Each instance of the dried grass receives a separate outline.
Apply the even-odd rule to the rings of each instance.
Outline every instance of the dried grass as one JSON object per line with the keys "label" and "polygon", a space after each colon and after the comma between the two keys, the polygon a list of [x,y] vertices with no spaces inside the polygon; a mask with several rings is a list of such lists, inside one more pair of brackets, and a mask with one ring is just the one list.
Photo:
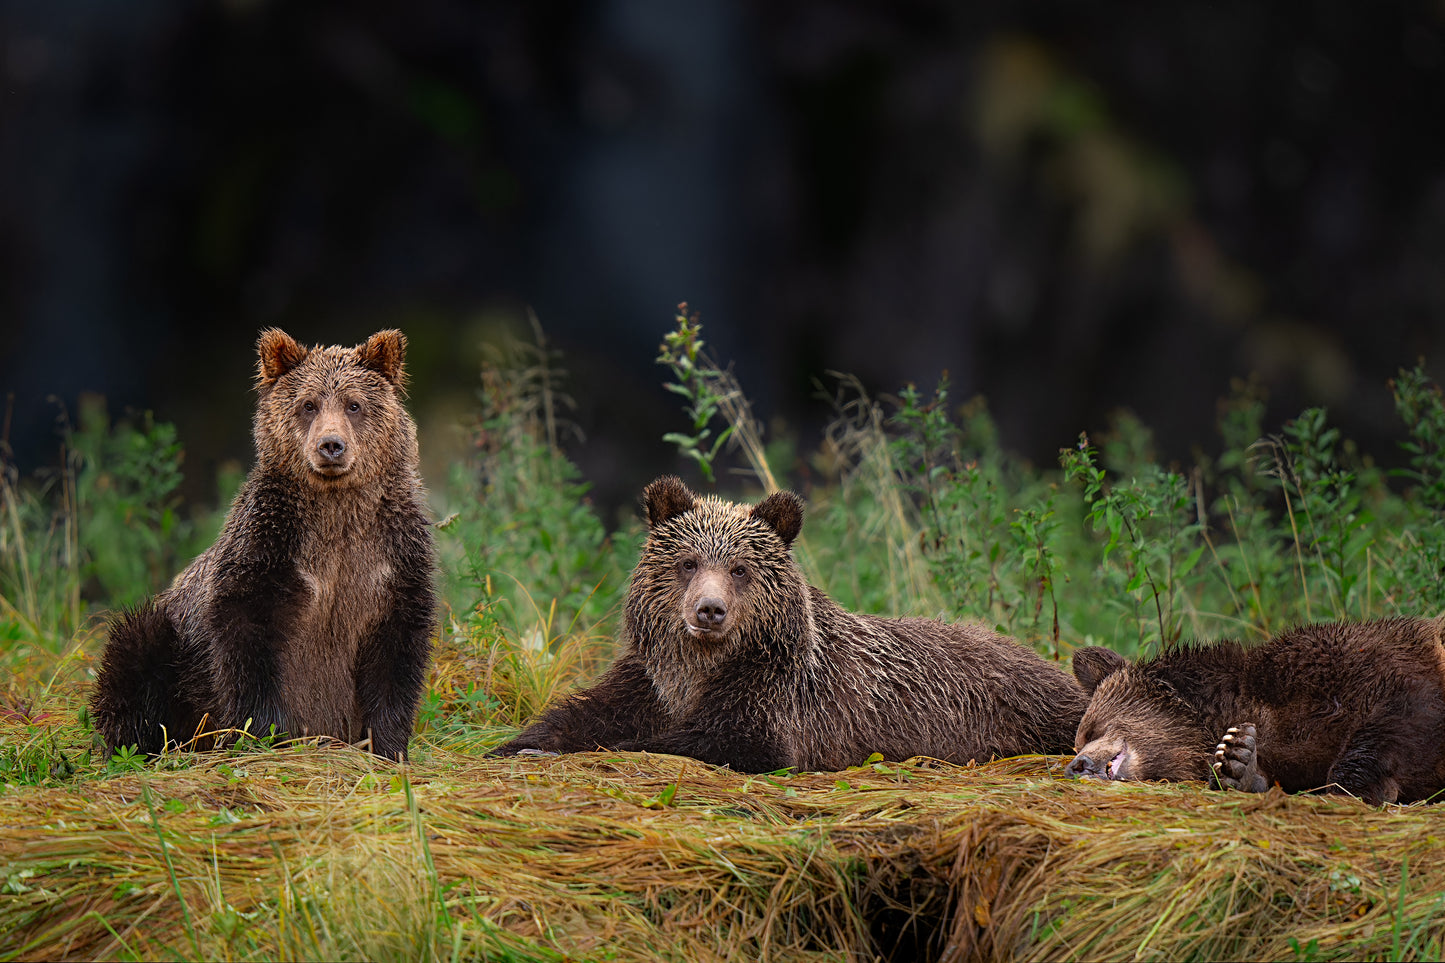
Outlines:
{"label": "dried grass", "polygon": [[1148,959],[1439,958],[1442,938],[1445,808],[1370,808],[1352,800],[1209,792],[1195,785],[1091,785],[1060,779],[1061,758],[1028,757],[963,768],[921,760],[794,777],[746,776],[673,757],[604,753],[555,758],[493,760],[422,743],[412,764],[400,769],[354,749],[300,745],[266,752],[176,755],[143,772],[36,787],[5,786],[0,798],[0,957],[7,959],[205,958],[222,959],[871,959],[883,952],[957,960]]}

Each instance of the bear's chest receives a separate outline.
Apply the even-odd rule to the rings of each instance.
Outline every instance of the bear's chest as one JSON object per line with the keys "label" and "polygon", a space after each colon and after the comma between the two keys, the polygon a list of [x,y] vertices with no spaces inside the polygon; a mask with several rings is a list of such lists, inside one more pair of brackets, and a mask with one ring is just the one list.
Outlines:
{"label": "bear's chest", "polygon": [[364,736],[356,689],[355,667],[361,644],[387,613],[392,568],[377,539],[358,529],[334,534],[318,532],[305,539],[295,562],[297,578],[303,589],[297,600],[298,609],[286,645],[282,647],[281,671],[289,724],[295,732],[330,735],[353,742]]}

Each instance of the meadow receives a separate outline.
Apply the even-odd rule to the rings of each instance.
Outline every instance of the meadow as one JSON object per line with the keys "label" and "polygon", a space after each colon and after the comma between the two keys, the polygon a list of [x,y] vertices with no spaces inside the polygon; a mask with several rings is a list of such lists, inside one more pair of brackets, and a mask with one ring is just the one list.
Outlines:
{"label": "meadow", "polygon": [[[405,766],[316,740],[245,739],[225,752],[171,751],[152,761],[102,751],[83,708],[104,640],[106,613],[159,589],[213,538],[239,477],[221,478],[216,505],[181,504],[182,438],[145,414],[112,420],[101,400],[88,399],[64,434],[64,464],[23,478],[5,458],[0,477],[0,959],[810,960],[815,959],[1438,959],[1445,954],[1445,810],[1429,805],[1372,809],[1351,798],[1214,792],[1199,784],[1087,784],[1061,778],[1066,757],[1023,757],[968,765],[874,760],[841,773],[736,774],[682,758],[631,753],[492,760],[484,755],[556,695],[594,676],[609,662],[641,524],[605,525],[572,461],[561,361],[538,332],[492,350],[480,376],[472,458],[432,484],[445,599],[435,662]],[[1334,429],[1321,408],[1269,426],[1259,386],[1242,381],[1219,403],[1217,444],[1186,466],[1159,464],[1148,425],[1124,412],[1100,436],[1063,439],[1057,464],[1031,465],[1002,450],[984,400],[953,398],[947,380],[876,399],[845,374],[819,385],[833,418],[820,440],[767,436],[731,371],[709,358],[698,322],[682,310],[660,347],[659,375],[679,401],[675,445],[693,487],[750,499],[806,478],[807,520],[794,552],[812,582],[860,612],[983,620],[1066,664],[1074,647],[1104,643],[1131,657],[1192,639],[1262,640],[1294,622],[1445,613],[1445,402],[1421,366],[1402,369],[1390,385],[1399,419],[1400,468],[1388,472]]]}

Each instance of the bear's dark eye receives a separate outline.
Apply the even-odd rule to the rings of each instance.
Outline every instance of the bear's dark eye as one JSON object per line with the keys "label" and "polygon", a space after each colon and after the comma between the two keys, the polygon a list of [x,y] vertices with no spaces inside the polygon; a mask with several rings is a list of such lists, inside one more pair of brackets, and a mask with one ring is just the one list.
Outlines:
{"label": "bear's dark eye", "polygon": [[696,561],[689,559],[684,559],[680,564],[681,571],[687,574],[693,573],[697,567]]}
{"label": "bear's dark eye", "polygon": [[732,569],[731,574],[734,578],[743,578],[748,573],[744,565],[737,565]]}
{"label": "bear's dark eye", "polygon": [[353,414],[359,412],[361,407],[359,402],[353,401],[349,403],[347,408],[348,412]]}
{"label": "bear's dark eye", "polygon": [[309,414],[316,412],[316,405],[311,401],[307,399],[302,406],[304,411]]}

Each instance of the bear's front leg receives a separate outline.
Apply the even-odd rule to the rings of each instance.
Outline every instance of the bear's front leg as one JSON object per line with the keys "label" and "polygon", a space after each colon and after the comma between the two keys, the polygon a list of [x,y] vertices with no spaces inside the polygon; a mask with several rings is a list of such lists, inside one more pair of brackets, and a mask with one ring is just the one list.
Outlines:
{"label": "bear's front leg", "polygon": [[210,657],[216,707],[213,721],[218,727],[243,728],[258,736],[270,735],[273,725],[278,734],[288,729],[278,655],[291,620],[287,615],[301,603],[301,590],[278,579],[259,578],[239,572],[234,578],[224,579],[212,602],[206,631],[212,642]]}
{"label": "bear's front leg", "polygon": [[288,730],[279,657],[300,609],[309,598],[309,591],[297,576],[295,562],[301,535],[299,516],[285,483],[263,476],[248,482],[232,513],[218,546],[213,548],[216,567],[204,619],[204,633],[214,685],[215,711],[212,721],[219,727],[242,728],[261,736]]}
{"label": "bear's front leg", "polygon": [[1259,770],[1256,750],[1257,732],[1255,724],[1245,723],[1239,726],[1229,728],[1216,748],[1212,764],[1213,775],[1220,788],[1249,792],[1265,792],[1269,787],[1269,781]]}
{"label": "bear's front leg", "polygon": [[392,603],[386,616],[360,645],[355,676],[356,693],[361,710],[362,738],[369,738],[372,753],[393,760],[406,759],[409,740],[415,724],[417,709],[425,683],[435,626],[435,595],[431,580],[432,566],[428,539],[425,549],[402,561],[393,563]]}
{"label": "bear's front leg", "polygon": [[686,756],[714,765],[727,766],[738,772],[758,773],[796,767],[799,761],[795,748],[796,734],[780,732],[776,716],[779,684],[765,675],[761,676],[753,665],[738,664],[729,666],[709,679],[707,685],[696,697],[691,712],[676,725],[665,729],[655,736],[616,747]]}
{"label": "bear's front leg", "polygon": [[619,659],[593,686],[571,695],[545,712],[515,738],[493,749],[491,755],[508,756],[526,750],[562,753],[603,749],[621,749],[624,744],[651,737],[665,722],[666,711],[657,698],[652,681],[639,657],[629,653]]}
{"label": "bear's front leg", "polygon": [[716,766],[726,766],[737,772],[761,773],[796,767],[792,752],[773,734],[725,725],[720,727],[702,726],[694,724],[650,738],[616,746],[619,750],[642,751],[690,757]]}

